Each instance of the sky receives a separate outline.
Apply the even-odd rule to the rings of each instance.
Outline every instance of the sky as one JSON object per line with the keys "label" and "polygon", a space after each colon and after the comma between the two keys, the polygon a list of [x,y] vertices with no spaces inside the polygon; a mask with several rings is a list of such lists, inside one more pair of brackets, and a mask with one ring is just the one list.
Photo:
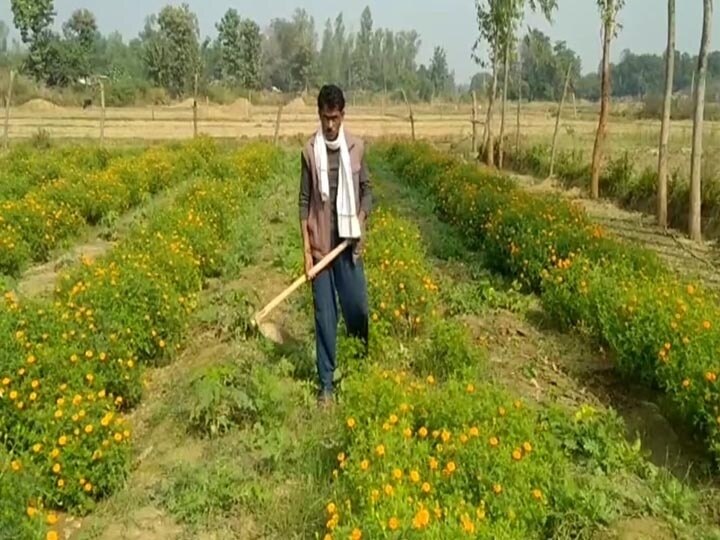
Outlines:
{"label": "sky", "polygon": [[[416,29],[421,36],[422,46],[418,60],[422,64],[428,62],[434,47],[439,45],[445,48],[450,68],[455,71],[457,83],[466,83],[478,69],[471,57],[471,50],[477,34],[474,0],[194,0],[185,0],[197,14],[203,36],[215,34],[215,24],[229,7],[233,7],[244,17],[252,18],[264,29],[273,18],[290,17],[295,8],[303,6],[315,19],[317,33],[321,35],[326,19],[335,17],[342,10],[346,24],[352,30],[358,30],[360,14],[366,5],[371,8],[375,27],[386,27],[395,30]],[[524,23],[547,32],[554,41],[563,40],[581,56],[584,71],[593,71],[600,62],[601,44],[600,26],[596,0],[558,0],[559,8],[551,25],[538,15],[529,14]],[[100,30],[105,34],[116,30],[128,38],[136,37],[142,27],[147,14],[158,12],[165,4],[180,4],[183,0],[55,0],[57,27],[76,9],[85,7],[95,13]],[[625,49],[641,52],[661,53],[665,47],[667,9],[665,0],[628,0],[619,18],[622,28],[612,52],[613,60],[617,60]],[[677,12],[677,46],[680,51],[698,54],[702,22],[702,2],[695,0],[679,0]],[[712,41],[713,49],[720,43],[720,10],[716,10],[712,22],[715,35]],[[12,25],[12,15],[9,0],[3,0],[0,4],[0,18]]]}

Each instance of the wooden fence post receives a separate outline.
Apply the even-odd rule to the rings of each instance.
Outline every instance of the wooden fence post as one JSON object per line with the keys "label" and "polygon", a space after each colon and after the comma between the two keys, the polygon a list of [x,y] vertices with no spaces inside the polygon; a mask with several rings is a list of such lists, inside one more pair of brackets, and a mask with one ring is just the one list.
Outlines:
{"label": "wooden fence post", "polygon": [[416,141],[415,126],[415,121],[412,107],[407,97],[405,90],[401,89],[402,94],[405,102],[408,108],[409,114],[409,119],[411,126],[412,141]]}
{"label": "wooden fence post", "polygon": [[6,97],[5,108],[4,138],[4,146],[6,150],[9,148],[9,128],[10,110],[12,98],[12,94],[15,75],[15,71],[11,69],[9,77],[9,84],[7,93]]}
{"label": "wooden fence post", "polygon": [[549,177],[552,177],[554,173],[554,168],[558,135],[559,133],[560,120],[569,85],[572,66],[572,62],[568,66],[563,92],[558,108],[554,133],[551,154]]}
{"label": "wooden fence post", "polygon": [[105,135],[106,108],[105,101],[105,95],[104,84],[102,80],[99,81],[100,91],[101,110],[100,127],[100,145],[102,146],[104,145]]}
{"label": "wooden fence post", "polygon": [[279,139],[281,119],[284,105],[285,104],[281,103],[278,108],[275,125],[274,139],[273,142],[276,147],[279,143]]}

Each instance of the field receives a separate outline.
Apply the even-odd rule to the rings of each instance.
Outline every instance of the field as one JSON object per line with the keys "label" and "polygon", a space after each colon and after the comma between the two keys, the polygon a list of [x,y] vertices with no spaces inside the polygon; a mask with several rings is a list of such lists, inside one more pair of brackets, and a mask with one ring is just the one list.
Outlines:
{"label": "field", "polygon": [[[253,329],[249,317],[296,277],[303,263],[296,215],[298,138],[316,126],[312,108],[292,104],[284,111],[279,148],[251,138],[272,138],[277,108],[209,105],[199,111],[202,136],[193,140],[190,107],[108,110],[105,149],[77,140],[98,135],[97,111],[61,109],[38,102],[12,112],[13,149],[0,158],[0,267],[4,296],[0,305],[0,329],[5,346],[0,354],[0,496],[0,538],[43,539],[405,538],[720,539],[718,468],[720,461],[720,367],[714,354],[720,344],[720,320],[712,247],[697,247],[653,229],[651,219],[583,198],[582,176],[555,184],[541,181],[543,162],[530,160],[552,131],[552,105],[529,106],[521,119],[523,152],[510,158],[522,175],[487,170],[465,160],[470,130],[469,113],[451,105],[415,107],[417,135],[433,144],[388,138],[410,132],[404,107],[350,109],[347,122],[370,141],[369,163],[376,190],[365,263],[369,283],[372,325],[369,358],[362,360],[352,339],[340,337],[339,401],[330,411],[316,408],[312,298],[307,288],[293,295],[272,317],[286,336],[282,345],[271,344]],[[654,124],[617,118],[611,126],[611,157],[629,149],[634,168],[653,164]],[[586,159],[593,126],[592,109],[584,105],[564,123],[561,141],[566,166]],[[50,132],[50,148],[38,149],[14,140],[32,137],[40,127]],[[674,165],[685,167],[685,127],[676,127]],[[507,133],[514,146],[514,116]]]}

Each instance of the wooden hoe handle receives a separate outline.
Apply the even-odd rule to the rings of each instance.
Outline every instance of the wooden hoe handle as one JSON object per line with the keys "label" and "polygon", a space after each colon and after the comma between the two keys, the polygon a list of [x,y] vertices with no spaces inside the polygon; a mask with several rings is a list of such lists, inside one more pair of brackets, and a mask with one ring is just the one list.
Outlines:
{"label": "wooden hoe handle", "polygon": [[276,308],[280,304],[296,290],[309,280],[312,280],[340,255],[344,250],[348,248],[350,244],[350,240],[345,240],[316,264],[311,270],[308,275],[303,275],[297,279],[286,289],[272,300],[259,312],[255,315],[254,320],[259,323],[268,316],[270,312]]}

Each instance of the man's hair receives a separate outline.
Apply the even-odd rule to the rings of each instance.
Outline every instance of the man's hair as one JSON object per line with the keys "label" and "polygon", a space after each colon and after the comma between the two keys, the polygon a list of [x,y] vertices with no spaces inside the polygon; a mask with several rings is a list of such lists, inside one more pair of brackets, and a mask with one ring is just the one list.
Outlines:
{"label": "man's hair", "polygon": [[318,110],[326,109],[344,111],[346,103],[342,90],[338,86],[331,84],[322,87],[319,93],[317,102],[318,104]]}

